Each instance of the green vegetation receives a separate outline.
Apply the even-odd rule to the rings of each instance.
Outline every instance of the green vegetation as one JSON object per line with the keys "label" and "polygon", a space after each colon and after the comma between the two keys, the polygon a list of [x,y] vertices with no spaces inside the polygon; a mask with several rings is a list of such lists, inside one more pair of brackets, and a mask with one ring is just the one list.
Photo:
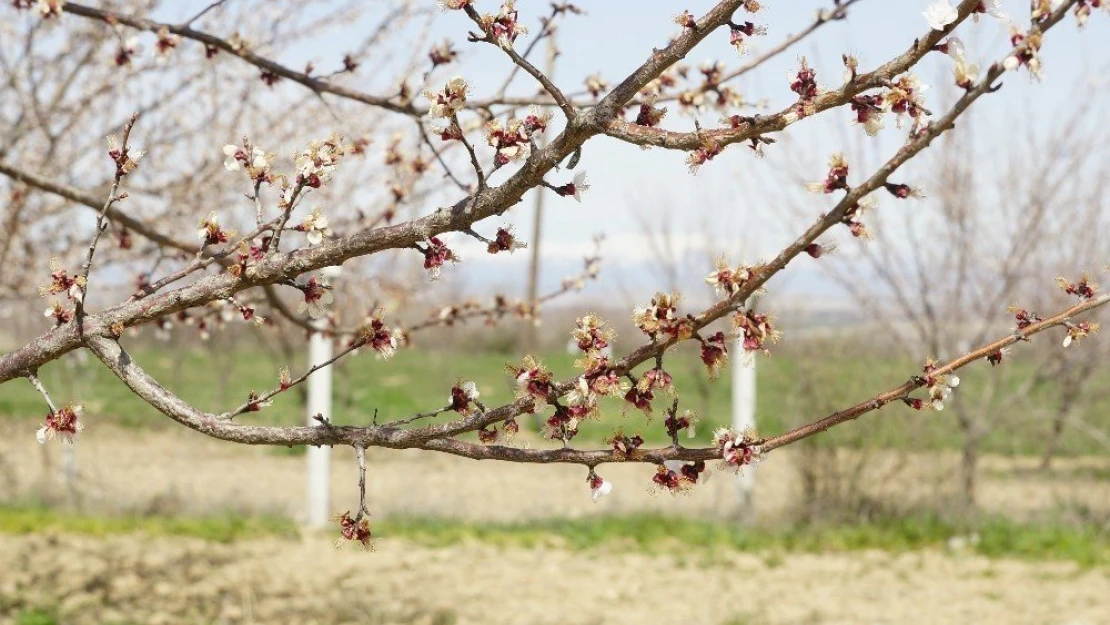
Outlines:
{"label": "green vegetation", "polygon": [[[336,372],[336,423],[368,423],[376,411],[380,423],[444,405],[451,385],[463,376],[477,382],[487,406],[511,400],[514,386],[504,367],[511,358],[503,354],[475,352],[431,352],[415,349],[402,351],[386,363],[364,353],[345,360]],[[825,356],[818,362],[804,346],[785,346],[772,357],[759,359],[758,413],[762,432],[775,434],[866,398],[877,390],[897,385],[919,369],[921,364],[875,355],[865,355],[824,343],[810,346]],[[286,364],[257,349],[212,347],[134,348],[137,361],[167,386],[204,410],[224,411],[243,402],[251,390],[265,391],[277,385],[278,370]],[[105,368],[94,362],[78,366],[69,360],[43,366],[40,375],[59,401],[80,400],[91,418],[109,420],[131,428],[177,427],[133,395]],[[884,447],[921,450],[957,447],[961,441],[951,409],[942,413],[918,412],[897,404],[862,419],[866,426],[847,425],[813,440],[819,445]],[[728,423],[730,394],[727,378],[709,382],[694,353],[680,351],[667,362],[685,406],[699,412],[698,441],[707,442],[714,427]],[[1040,454],[1049,424],[1030,415],[1039,406],[1051,408],[1055,392],[1049,383],[1033,391],[1030,403],[1013,415],[1012,427],[999,428],[986,438],[983,451],[1010,454]],[[622,401],[604,400],[602,420],[583,423],[580,438],[588,444],[598,444],[619,428],[630,434],[639,432],[653,445],[667,442],[661,418],[647,422],[639,412],[626,412]],[[1004,367],[971,366],[960,373],[964,380],[952,403],[980,401],[987,376],[1003,376],[1004,384],[1019,385],[1031,365],[1017,357]],[[0,389],[0,419],[42,419],[42,401],[29,384],[13,381]],[[262,412],[244,417],[245,422],[291,424],[304,420],[302,404],[293,390]],[[1098,441],[1073,429],[1064,432],[1059,455],[1104,453]],[[1090,426],[1110,431],[1110,397],[1104,397],[1079,415]],[[574,356],[556,352],[542,358],[559,379],[574,375]],[[997,410],[1004,410],[1005,393],[995,393]],[[531,418],[520,421],[523,427],[536,427]],[[656,412],[662,411],[667,398],[657,400]],[[1091,386],[1110,382],[1098,378]]]}
{"label": "green vegetation", "polygon": [[34,506],[20,506],[0,505],[0,532],[11,534],[69,533],[99,537],[118,534],[141,533],[152,536],[176,536],[197,538],[215,542],[222,542],[271,536],[292,537],[297,535],[298,529],[291,521],[279,517],[249,516],[229,513],[215,516],[197,517],[127,516],[92,516],[66,513],[62,511]]}
{"label": "green vegetation", "polygon": [[783,552],[841,552],[872,549],[897,552],[946,547],[951,537],[978,534],[978,544],[967,543],[967,550],[994,558],[1008,557],[1035,560],[1069,560],[1088,566],[1110,563],[1110,531],[1094,524],[1079,526],[1051,520],[1033,524],[1023,524],[999,516],[985,519],[973,526],[950,522],[933,515],[893,518],[853,524],[805,524],[767,528],[751,528],[722,522],[642,514],[629,516],[603,516],[585,519],[558,519],[503,523],[470,523],[447,519],[409,518],[388,518],[375,525],[380,536],[408,539],[421,544],[443,546],[470,541],[522,547],[549,546],[579,550],[598,549],[671,552],[687,555],[705,553],[721,555],[725,551],[764,552],[773,555]]}
{"label": "green vegetation", "polygon": [[[1094,522],[1079,524],[1050,519],[1037,523],[1025,524],[1000,517],[986,518],[972,525],[951,522],[932,515],[882,519],[852,524],[801,524],[770,527],[746,527],[731,523],[647,514],[623,516],[605,515],[583,519],[550,519],[515,522],[469,522],[446,518],[416,517],[389,517],[373,525],[379,540],[403,539],[430,547],[445,547],[473,541],[505,547],[532,548],[542,546],[575,550],[639,551],[714,558],[734,551],[764,553],[772,562],[785,553],[845,552],[872,549],[897,552],[946,547],[951,537],[978,534],[978,543],[967,542],[967,550],[994,558],[1008,557],[1035,560],[1070,560],[1085,566],[1110,564],[1110,530]],[[0,506],[0,532],[12,534],[37,533],[67,533],[95,536],[134,533],[156,536],[182,536],[220,542],[270,537],[287,538],[296,537],[298,530],[288,519],[226,515],[200,518],[72,515],[44,508]]]}

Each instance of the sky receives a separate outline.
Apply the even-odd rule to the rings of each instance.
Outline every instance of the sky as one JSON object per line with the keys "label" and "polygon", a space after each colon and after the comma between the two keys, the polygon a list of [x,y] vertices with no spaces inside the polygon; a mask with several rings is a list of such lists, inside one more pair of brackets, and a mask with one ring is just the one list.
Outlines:
{"label": "sky", "polygon": [[[845,148],[844,137],[851,134],[847,111],[835,110],[791,126],[766,158],[759,159],[744,146],[733,146],[694,175],[686,171],[683,151],[645,150],[603,137],[588,142],[577,170],[587,170],[591,186],[581,204],[548,193],[542,247],[545,285],[555,284],[591,250],[591,234],[604,232],[607,288],[632,297],[662,284],[644,228],[668,231],[684,259],[683,271],[702,276],[710,270],[709,248],[725,250],[733,263],[770,258],[834,200],[813,195],[808,216],[785,211],[786,199],[798,189],[783,190],[783,179],[792,175],[821,179],[827,154]],[[861,71],[870,69],[903,51],[929,28],[922,14],[927,0],[863,0],[850,8],[849,19],[824,26],[818,33],[735,83],[750,101],[766,100],[774,112],[793,102],[786,76],[797,68],[799,55],[807,55],[823,86],[837,87],[842,79],[841,53],[848,52],[859,57]],[[699,16],[715,4],[710,0],[677,3],[660,0],[581,0],[577,4],[589,14],[567,18],[558,32],[559,57],[553,79],[566,92],[580,91],[584,77],[597,72],[614,84],[645,60],[653,47],[662,47],[678,29],[671,17],[685,8]],[[1052,112],[1076,96],[1076,85],[1105,91],[1107,84],[1107,37],[1110,33],[1110,15],[1096,13],[1080,33],[1070,17],[1048,35],[1042,57],[1046,69],[1044,82],[1033,82],[1026,73],[1006,75],[1004,92],[976,102],[976,120],[983,120],[983,140],[1004,150],[1014,124],[1051,124]],[[497,90],[511,66],[505,54],[491,45],[466,43],[465,35],[473,26],[461,12],[434,13],[428,32],[432,41],[451,39],[461,53],[459,62],[434,73],[428,82],[432,87],[460,74],[472,85],[472,97],[481,98]],[[692,67],[717,59],[732,68],[810,23],[818,9],[831,6],[831,0],[767,0],[755,21],[768,27],[767,35],[751,39],[751,53],[741,58],[729,44],[727,30],[715,34],[686,59]],[[459,251],[476,261],[467,265],[466,280],[522,289],[527,254],[488,256],[468,240]],[[295,68],[310,59],[328,67],[370,27],[368,23],[340,24],[322,39],[281,51],[277,59]],[[1004,56],[1009,46],[1004,25],[991,17],[965,24],[957,33],[968,44],[969,56],[985,65]],[[792,269],[780,288],[793,293],[835,297],[840,293],[810,264]],[[935,53],[919,66],[918,73],[927,84],[951,80],[951,60]],[[520,234],[532,233],[532,192],[506,216]],[[880,154],[892,154],[906,135],[890,122],[872,147]],[[548,1],[519,0],[520,19],[535,32],[538,17],[548,11]],[[672,108],[664,125],[673,130],[693,130],[693,119]],[[509,93],[526,96],[536,92],[536,84],[521,72]],[[357,85],[369,91],[386,89],[374,72],[360,73]],[[1004,9],[1023,25],[1026,0],[1005,0]],[[928,100],[939,115],[944,89],[935,87]],[[496,12],[497,1],[476,0],[479,12]],[[204,3],[189,2],[172,7],[185,16]],[[548,176],[553,185],[568,181],[572,174],[565,171]],[[910,162],[899,174],[911,179],[916,165]],[[701,118],[706,126],[715,122],[716,113]],[[498,172],[490,181],[495,185],[508,174]],[[409,45],[405,36],[395,46]]]}

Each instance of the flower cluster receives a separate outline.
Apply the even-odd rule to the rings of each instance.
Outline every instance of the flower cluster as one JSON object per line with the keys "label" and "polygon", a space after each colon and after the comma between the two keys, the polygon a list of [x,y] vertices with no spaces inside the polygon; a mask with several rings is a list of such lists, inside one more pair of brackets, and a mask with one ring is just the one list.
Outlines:
{"label": "flower cluster", "polygon": [[578,348],[588,355],[595,355],[606,349],[615,336],[615,332],[610,328],[606,328],[604,321],[594,314],[591,313],[576,319],[576,327],[572,332],[572,336]]}
{"label": "flower cluster", "polygon": [[727,344],[727,339],[724,332],[719,331],[705,339],[699,338],[701,346],[700,353],[700,357],[703,363],[707,367],[707,372],[710,378],[716,378],[728,355]]}
{"label": "flower cluster", "polygon": [[946,53],[955,61],[954,72],[955,84],[962,89],[970,90],[978,78],[979,72],[979,65],[968,61],[965,55],[965,50],[961,40],[956,37],[950,37],[942,44],[938,44],[937,49]]}
{"label": "flower cluster", "polygon": [[760,314],[752,310],[740,309],[733,317],[733,326],[742,344],[743,349],[750,353],[761,351],[767,352],[766,342],[776,343],[781,337],[781,332],[774,328],[774,318],[768,315]]}
{"label": "flower cluster", "polygon": [[244,167],[248,175],[253,181],[272,183],[275,178],[270,168],[274,155],[253,145],[245,138],[242,147],[227,143],[222,149],[225,156],[224,167],[229,171],[237,171]]}
{"label": "flower cluster", "polygon": [[141,52],[142,49],[136,37],[131,37],[125,40],[121,40],[120,45],[114,58],[115,64],[120,67],[130,67],[132,63],[132,58]]}
{"label": "flower cluster", "polygon": [[665,420],[664,425],[668,434],[672,439],[676,439],[680,431],[686,430],[687,438],[694,438],[696,434],[695,424],[697,420],[697,416],[694,412],[687,410],[681,415],[677,415],[673,413],[669,414]]}
{"label": "flower cluster", "polygon": [[920,189],[905,184],[886,182],[883,185],[886,191],[898,199],[917,198],[925,197]]}
{"label": "flower cluster", "polygon": [[589,354],[587,358],[578,361],[574,364],[585,371],[576,379],[574,388],[567,394],[566,398],[571,410],[577,417],[586,418],[597,415],[597,402],[599,397],[619,397],[625,394],[629,386],[610,366],[607,358],[595,352]]}
{"label": "flower cluster", "polygon": [[656,367],[646,370],[637,382],[636,387],[642,391],[649,392],[661,391],[672,395],[676,394],[672,376],[658,365]]}
{"label": "flower cluster", "polygon": [[167,27],[163,26],[156,32],[157,40],[155,44],[155,54],[158,62],[164,62],[176,48],[180,42],[180,37],[170,33]]}
{"label": "flower cluster", "polygon": [[451,119],[466,106],[468,86],[465,80],[461,77],[452,78],[440,91],[425,91],[424,95],[431,103],[429,110],[429,115],[434,118],[444,118]]}
{"label": "flower cluster", "polygon": [[634,123],[638,125],[649,127],[654,127],[661,123],[667,112],[667,107],[658,108],[654,105],[656,99],[654,95],[649,95],[641,104]]}
{"label": "flower cluster", "polygon": [[[726,67],[722,63],[715,61],[707,61],[700,66],[698,72],[703,78],[702,83],[677,94],[675,98],[682,110],[693,115],[710,107],[717,109],[724,113],[731,109],[749,105],[742,93],[724,84]],[[646,85],[640,92],[645,103],[652,106],[665,89],[677,86],[681,79],[686,79],[690,69],[684,65],[676,65]],[[651,119],[655,116],[661,117],[665,110],[657,110],[653,107],[647,111],[641,106],[640,114],[644,121],[658,123],[659,119]],[[711,94],[716,97],[707,98]],[[654,125],[650,123],[642,125]]]}
{"label": "flower cluster", "polygon": [[512,226],[505,226],[498,229],[493,239],[488,241],[487,246],[488,253],[495,254],[504,251],[511,253],[518,249],[526,248],[528,245],[517,240],[512,232]]}
{"label": "flower cluster", "polygon": [[526,158],[531,153],[532,134],[546,127],[546,122],[549,116],[533,116],[534,123],[528,124],[523,120],[512,118],[504,123],[496,119],[490,121],[485,125],[486,141],[495,150],[494,163],[496,168]]}
{"label": "flower cluster", "polygon": [[833,253],[836,249],[836,245],[825,244],[818,242],[809,243],[805,248],[805,252],[814,259],[818,259],[827,254]]}
{"label": "flower cluster", "polygon": [[446,40],[440,44],[433,46],[428,55],[433,67],[434,68],[454,61],[458,53],[454,48],[450,40]]}
{"label": "flower cluster", "polygon": [[145,153],[143,150],[132,150],[129,146],[125,145],[121,147],[117,145],[118,141],[114,135],[110,135],[106,138],[108,145],[108,155],[112,159],[116,166],[116,176],[121,178],[129,174],[137,168],[139,161]]}
{"label": "flower cluster", "polygon": [[502,46],[509,47],[521,35],[527,34],[527,28],[519,24],[519,13],[515,7],[515,0],[505,0],[496,16],[487,14],[481,17],[481,25],[483,30]]}
{"label": "flower cluster", "polygon": [[696,174],[700,167],[724,151],[724,146],[718,142],[707,136],[702,136],[700,147],[688,154],[686,161],[690,172]]}
{"label": "flower cluster", "polygon": [[843,153],[835,153],[829,157],[829,170],[825,180],[807,184],[807,189],[812,192],[829,194],[841,189],[848,190],[847,176],[849,172],[849,165]]}
{"label": "flower cluster", "polygon": [[759,36],[765,35],[767,31],[766,27],[758,26],[750,21],[746,21],[740,24],[731,24],[730,29],[730,44],[737,50],[738,54],[745,54],[747,51],[746,37]]}
{"label": "flower cluster", "polygon": [[632,386],[628,388],[624,395],[625,403],[643,412],[649,418],[652,414],[652,402],[655,398],[656,391],[661,391],[672,395],[676,393],[671,375],[658,366],[645,372]]}
{"label": "flower cluster", "polygon": [[57,258],[52,258],[50,262],[51,276],[51,283],[38,288],[41,297],[65,292],[68,298],[77,301],[82,301],[85,283],[83,276],[70,276],[62,266]]}
{"label": "flower cluster", "polygon": [[314,207],[309,215],[305,217],[302,223],[296,226],[295,230],[305,233],[308,243],[312,245],[317,245],[321,243],[324,238],[331,235],[328,223],[328,218],[323,215],[319,207]]}
{"label": "flower cluster", "polygon": [[225,230],[219,223],[219,218],[216,213],[210,212],[206,218],[200,219],[197,234],[202,241],[204,246],[226,243],[231,237],[235,236],[234,230]]}
{"label": "flower cluster", "polygon": [[58,410],[50,412],[46,417],[45,422],[36,433],[36,437],[39,443],[43,444],[56,436],[64,441],[72,444],[78,432],[83,428],[83,424],[78,420],[83,411],[83,406],[71,404]]}
{"label": "flower cluster", "polygon": [[552,375],[545,366],[538,362],[531,356],[526,356],[519,367],[508,366],[508,370],[513,374],[517,384],[517,397],[523,399],[532,399],[538,405],[544,404],[553,393],[555,389]]}
{"label": "flower cluster", "polygon": [[725,467],[732,467],[736,470],[740,470],[744,466],[758,463],[762,457],[762,451],[759,445],[756,433],[750,429],[739,433],[727,428],[720,428],[714,432],[714,445],[723,460]]}
{"label": "flower cluster", "polygon": [[1088,300],[1094,298],[1098,289],[1098,284],[1091,281],[1091,277],[1089,273],[1083,273],[1078,282],[1073,283],[1062,277],[1057,278],[1057,285],[1068,294],[1076,296],[1082,300]]}
{"label": "flower cluster", "polygon": [[319,279],[313,275],[304,285],[295,285],[302,291],[303,301],[298,304],[298,314],[308,313],[311,318],[316,319],[324,317],[327,312],[326,306],[330,305],[334,299],[331,288],[326,279]]}
{"label": "flower cluster", "polygon": [[[980,15],[985,14],[989,15],[1001,21],[1005,22],[1009,21],[1008,15],[1001,10],[1001,0],[981,0],[977,5],[973,11],[972,16],[975,22],[979,21]],[[1051,0],[1057,7],[1062,0]]]}
{"label": "flower cluster", "polygon": [[842,221],[849,229],[852,235],[855,237],[867,240],[871,238],[871,231],[863,224],[862,219],[864,212],[872,209],[878,204],[873,195],[869,195],[862,198],[851,206],[846,211]]}
{"label": "flower cluster", "polygon": [[1030,17],[1032,22],[1042,22],[1050,17],[1053,11],[1057,9],[1064,2],[1061,0],[1031,0]]}
{"label": "flower cluster", "polygon": [[1067,333],[1062,343],[1063,347],[1067,348],[1073,343],[1099,330],[1100,326],[1098,323],[1085,322],[1067,322],[1065,325],[1067,329]]}
{"label": "flower cluster", "polygon": [[634,457],[637,451],[644,443],[644,439],[639,435],[627,436],[623,432],[618,431],[606,441],[610,446],[614,453],[626,459],[630,459]]}
{"label": "flower cluster", "polygon": [[587,182],[586,178],[587,174],[584,170],[576,173],[571,182],[563,185],[554,189],[556,193],[563,197],[573,197],[576,201],[581,202],[581,197],[583,192],[589,189],[590,185]]}
{"label": "flower cluster", "polygon": [[[1011,43],[1016,51],[1003,60],[1003,66],[1008,71],[1013,71],[1022,66],[1026,66],[1033,77],[1039,79],[1041,75],[1041,65],[1039,57],[1039,53],[1042,43],[1042,33],[1034,32],[1027,37],[1015,28],[1011,28]],[[1017,50],[1020,46],[1021,50]]]}
{"label": "flower cluster", "polygon": [[294,160],[297,173],[296,178],[296,184],[315,188],[319,188],[331,181],[338,162],[349,151],[342,143],[342,139],[335,134],[326,140],[312,142],[301,153],[294,156]]}
{"label": "flower cluster", "polygon": [[958,11],[950,4],[949,0],[938,0],[937,2],[927,7],[923,14],[927,22],[932,29],[940,31],[944,31],[948,26],[956,21],[959,17]]}
{"label": "flower cluster", "polygon": [[850,103],[850,107],[854,114],[852,123],[862,125],[869,136],[876,136],[884,127],[882,104],[884,100],[881,95],[861,95],[853,98]]}
{"label": "flower cluster", "polygon": [[1110,13],[1110,3],[1106,0],[1080,0],[1075,7],[1074,12],[1077,22],[1080,27],[1084,26],[1094,8],[1101,8]]}
{"label": "flower cluster", "polygon": [[369,346],[383,359],[387,359],[393,356],[397,348],[405,339],[404,331],[396,328],[392,329],[387,326],[378,314],[373,314],[366,319],[360,328],[355,339],[359,344]]}
{"label": "flower cluster", "polygon": [[554,404],[555,411],[545,422],[545,434],[548,438],[560,440],[565,442],[577,435],[580,418],[576,411],[571,408],[558,404]]}
{"label": "flower cluster", "polygon": [[591,497],[594,502],[598,502],[600,498],[609,494],[612,490],[612,483],[605,480],[591,470],[586,480],[591,491]]}
{"label": "flower cluster", "polygon": [[927,85],[922,84],[918,78],[911,74],[904,74],[888,86],[888,90],[883,97],[883,105],[886,110],[897,115],[897,126],[901,129],[903,117],[908,115],[914,122],[915,126],[920,122],[923,116],[927,114],[924,108],[924,100],[923,93],[928,89]]}
{"label": "flower cluster", "polygon": [[252,390],[249,394],[247,402],[247,410],[251,412],[257,412],[272,404],[272,400],[266,399],[262,399],[256,391]]}
{"label": "flower cluster", "polygon": [[674,15],[673,21],[683,28],[693,29],[697,26],[695,17],[691,14],[689,10],[685,10],[681,14]]}
{"label": "flower cluster", "polygon": [[677,304],[680,298],[678,295],[670,295],[660,292],[651,301],[651,305],[647,307],[638,307],[634,309],[632,320],[639,329],[654,340],[663,337],[678,340],[683,340],[689,338],[693,335],[693,329],[689,318],[677,316]]}
{"label": "flower cluster", "polygon": [[599,74],[595,73],[586,77],[584,82],[587,91],[592,97],[597,98],[603,93],[608,90],[608,84]]}
{"label": "flower cluster", "polygon": [[440,9],[444,11],[451,10],[460,10],[464,9],[472,4],[472,0],[438,0],[437,4]]}
{"label": "flower cluster", "polygon": [[62,306],[61,303],[56,300],[51,303],[51,304],[44,312],[44,316],[48,318],[54,317],[56,327],[66,324],[73,319],[73,311]]}
{"label": "flower cluster", "polygon": [[265,317],[256,314],[256,310],[253,306],[242,304],[234,304],[244,321],[253,323],[255,327],[261,327],[266,324],[267,321]]}
{"label": "flower cluster", "polygon": [[926,407],[936,411],[944,410],[944,402],[948,399],[952,392],[960,383],[960,378],[955,375],[944,375],[936,373],[936,361],[929,358],[923,368],[922,384],[928,389],[929,399],[928,404],[923,404],[920,399],[908,399],[907,403],[912,407],[919,410]]}
{"label": "flower cluster", "polygon": [[657,490],[666,491],[676,494],[687,490],[698,482],[701,473],[705,471],[705,463],[701,461],[689,463],[668,462],[659,466],[652,478],[653,485]]}
{"label": "flower cluster", "polygon": [[24,10],[29,9],[33,6],[37,7],[40,16],[44,19],[49,19],[59,17],[62,13],[62,8],[64,5],[64,0],[33,0],[12,0],[12,4],[14,8]]}
{"label": "flower cluster", "polygon": [[437,237],[433,236],[428,239],[426,248],[420,248],[425,257],[423,266],[429,273],[431,279],[436,280],[440,275],[443,265],[447,262],[457,263],[460,259],[459,256],[449,249],[443,241]]}
{"label": "flower cluster", "polygon": [[464,416],[469,416],[472,412],[472,404],[481,410],[481,406],[478,402],[480,395],[476,383],[472,381],[462,382],[460,381],[451,388],[448,405],[450,409]]}
{"label": "flower cluster", "polygon": [[1005,347],[996,350],[993,352],[987,355],[986,360],[990,363],[992,367],[1001,364],[1004,358],[1010,354],[1010,347]]}
{"label": "flower cluster", "polygon": [[228,267],[228,272],[236,276],[241,276],[245,274],[250,267],[263,259],[270,248],[272,237],[266,236],[260,240],[251,242],[241,241],[236,254],[236,262]]}
{"label": "flower cluster", "polygon": [[752,268],[746,265],[740,265],[734,268],[730,267],[724,257],[717,257],[716,262],[716,269],[705,278],[706,283],[712,286],[718,296],[730,297],[736,293],[744,282],[750,279]]}
{"label": "flower cluster", "polygon": [[796,72],[792,72],[787,75],[791,90],[799,96],[799,102],[794,111],[799,118],[816,113],[813,102],[820,92],[820,88],[816,81],[816,71],[809,67],[807,59],[803,56],[800,60],[800,67]]}
{"label": "flower cluster", "polygon": [[1014,313],[1016,323],[1015,330],[1021,331],[1036,323],[1043,320],[1035,313],[1029,311],[1014,304],[1007,308],[1008,312]]}
{"label": "flower cluster", "polygon": [[349,511],[332,519],[340,525],[341,540],[360,543],[364,550],[368,550],[372,548],[372,535],[368,519],[359,517],[351,518]]}

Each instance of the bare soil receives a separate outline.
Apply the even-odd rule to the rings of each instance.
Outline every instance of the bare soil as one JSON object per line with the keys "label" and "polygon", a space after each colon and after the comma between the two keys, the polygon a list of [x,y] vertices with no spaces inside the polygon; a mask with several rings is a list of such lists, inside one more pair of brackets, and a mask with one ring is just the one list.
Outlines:
{"label": "bare soil", "polygon": [[[726,519],[737,512],[731,475],[713,470],[705,483],[679,497],[656,495],[651,488],[651,465],[603,465],[598,472],[615,485],[612,495],[595,505],[589,498],[584,467],[560,465],[513,465],[492,461],[484,462],[419,451],[371,450],[368,454],[368,493],[375,515],[447,516],[472,520],[514,520],[555,517],[578,517],[602,513],[652,512]],[[300,519],[306,498],[305,456],[284,455],[271,448],[252,448],[216,441],[189,431],[140,432],[110,427],[94,427],[83,432],[75,448],[78,473],[75,490],[80,510],[99,513],[138,512],[198,514],[227,510],[278,514]],[[1110,476],[1110,458],[1059,459],[1051,472],[1037,471],[1037,459],[995,457],[981,461],[979,506],[986,511],[1020,518],[1068,505],[1110,514],[1110,479],[1093,479],[1091,471]],[[936,501],[956,492],[956,454],[872,452],[858,489],[873,499],[904,506]],[[0,501],[32,498],[65,501],[61,444],[37,445],[34,432],[0,424]],[[774,523],[791,518],[802,501],[801,467],[806,460],[799,451],[779,450],[757,467],[756,510],[760,521]],[[337,512],[356,504],[357,469],[351,449],[335,449],[332,453],[331,499]],[[841,471],[858,458],[846,451],[839,454]],[[544,444],[523,438],[517,444]]]}
{"label": "bare soil", "polygon": [[775,624],[906,624],[975,623],[1069,625],[1110,623],[1110,573],[1062,563],[1034,564],[928,552],[907,553],[793,554],[780,558],[730,552],[706,562],[634,553],[605,552],[577,553],[554,549],[499,549],[478,543],[434,550],[385,539],[373,553],[334,549],[324,537],[293,541],[260,540],[223,545],[184,539],[146,539],[135,535],[99,540],[78,537],[0,536],[0,596],[17,597],[23,606],[57,605],[65,623],[251,623],[604,624],[744,623]]}
{"label": "bare soil", "polygon": [[[534,549],[503,548],[477,543],[435,549],[384,537],[372,553],[333,548],[330,537],[308,534],[301,540],[267,539],[218,544],[183,538],[47,536],[0,536],[0,623],[14,623],[19,610],[55,605],[65,623],[523,623],[896,624],[977,623],[1067,625],[1110,624],[1110,569],[1083,569],[1072,563],[995,560],[958,552],[786,554],[721,552],[708,557],[626,553],[616,547],[579,553],[551,546]],[[590,501],[582,467],[513,466],[421,453],[379,451],[370,454],[370,497],[375,515],[442,515],[477,520],[507,520],[647,511],[724,519],[735,513],[731,476],[720,472],[685,497],[658,496],[649,492],[651,466],[603,466],[601,473],[616,484],[613,495],[597,505]],[[89,512],[202,513],[229,509],[299,516],[305,497],[304,458],[212,441],[190,432],[142,432],[91,427],[77,444],[79,506]],[[1089,474],[1110,467],[1106,459],[1068,459],[1049,475],[1035,470],[1034,460],[993,457],[983,463],[981,498],[983,507],[1021,516],[1067,504],[1105,511],[1110,507],[1110,484]],[[0,433],[0,502],[36,495],[63,499],[60,445],[38,446],[32,432],[7,426]],[[951,457],[879,455],[872,459],[877,477],[863,486],[870,493],[911,503],[952,486]],[[800,502],[799,452],[776,453],[758,467],[759,522],[772,523],[787,519]],[[356,466],[349,450],[336,450],[333,457],[333,509],[340,511],[355,505]]]}

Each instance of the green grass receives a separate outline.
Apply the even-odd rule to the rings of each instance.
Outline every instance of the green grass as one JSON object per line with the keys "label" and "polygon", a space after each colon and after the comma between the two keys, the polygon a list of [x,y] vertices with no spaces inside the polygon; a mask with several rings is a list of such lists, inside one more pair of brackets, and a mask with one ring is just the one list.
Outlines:
{"label": "green grass", "polygon": [[[973,524],[955,523],[933,515],[888,518],[854,524],[799,524],[770,527],[747,527],[732,523],[646,514],[606,515],[583,519],[552,519],[511,522],[469,522],[446,518],[424,517],[389,517],[374,523],[374,532],[381,540],[402,539],[437,548],[475,542],[505,547],[533,548],[542,546],[580,551],[592,550],[627,551],[715,557],[726,551],[763,553],[776,560],[784,553],[831,553],[875,549],[894,553],[945,547],[950,537],[977,532],[981,540],[968,548],[991,558],[1019,558],[1031,560],[1070,560],[1085,566],[1110,564],[1110,531],[1095,523],[1068,523],[1050,519],[1035,523],[1021,523],[1000,517],[990,517]],[[271,537],[290,538],[299,535],[296,526],[282,518],[223,515],[206,517],[104,516],[69,514],[40,507],[0,506],[0,534],[59,533],[102,537],[112,535],[139,533],[150,536],[178,536],[223,542]]]}
{"label": "green grass", "polygon": [[[501,353],[404,350],[386,363],[366,354],[344,360],[336,373],[334,421],[341,424],[366,424],[377,411],[380,423],[442,406],[453,383],[463,377],[477,381],[486,405],[498,405],[513,398],[512,378],[504,371],[510,357]],[[780,349],[773,358],[759,358],[758,417],[762,433],[778,433],[873,395],[876,391],[898,385],[919,369],[921,364],[847,350],[821,348],[822,360],[813,359],[804,345]],[[276,385],[278,369],[289,363],[295,374],[301,364],[281,362],[256,349],[213,346],[173,348],[133,347],[136,360],[162,383],[202,409],[221,412],[244,402],[250,390],[266,391]],[[1002,368],[973,365],[960,374],[964,381],[953,399],[953,407],[942,413],[916,412],[898,403],[814,439],[815,445],[865,446],[915,450],[957,448],[961,441],[953,412],[961,402],[980,402],[987,376],[1002,376],[1004,388],[994,396],[1005,398],[1005,385],[1019,385],[1031,365],[1018,357]],[[76,367],[72,362],[53,362],[39,372],[57,402],[80,401],[86,406],[90,424],[102,418],[131,428],[177,427],[128,391],[107,369],[94,362]],[[714,427],[729,423],[730,390],[727,378],[709,382],[695,354],[679,351],[667,361],[685,406],[701,413],[698,441],[706,443]],[[647,422],[639,412],[626,412],[622,400],[603,400],[603,419],[582,423],[579,444],[598,444],[619,428],[630,434],[640,433],[652,445],[667,442],[660,417]],[[1042,451],[1048,424],[1031,418],[1032,410],[1026,405],[1020,410],[1008,409],[1004,427],[995,428],[984,441],[984,451],[1011,454],[1036,454]],[[0,386],[0,419],[42,419],[42,400],[27,382],[18,379]],[[243,417],[245,422],[289,425],[305,420],[298,393],[290,392],[264,411]],[[1075,429],[1067,429],[1061,442],[1060,455],[1105,453],[1099,442]],[[1110,431],[1110,396],[1075,415],[1093,427]],[[557,352],[542,359],[560,380],[575,374],[573,356]],[[1052,387],[1035,389],[1032,403],[1050,410],[1054,399]],[[1092,388],[1110,381],[1097,378],[1089,384]],[[657,399],[657,414],[669,400]],[[520,425],[530,427],[527,417]]]}
{"label": "green grass", "polygon": [[578,550],[601,549],[711,555],[726,550],[775,554],[782,552],[828,553],[874,549],[892,552],[903,552],[945,547],[950,537],[977,532],[981,541],[968,548],[991,558],[1019,558],[1031,560],[1071,560],[1087,567],[1110,563],[1110,532],[1093,525],[1078,526],[1050,520],[1026,525],[997,516],[969,525],[950,522],[933,515],[913,516],[853,524],[806,524],[765,528],[750,528],[728,523],[645,514],[628,516],[604,516],[586,519],[559,519],[503,523],[469,523],[446,519],[412,518],[388,518],[375,525],[379,536],[402,538],[430,546],[444,546],[471,541],[526,548],[548,546]]}
{"label": "green grass", "polygon": [[56,510],[34,506],[19,506],[1,505],[0,510],[0,533],[15,534],[63,533],[100,537],[121,534],[140,533],[151,536],[173,536],[188,537],[223,543],[239,540],[272,536],[295,537],[299,530],[291,521],[279,517],[255,516],[232,514],[198,517],[126,516],[97,516],[66,513]]}

